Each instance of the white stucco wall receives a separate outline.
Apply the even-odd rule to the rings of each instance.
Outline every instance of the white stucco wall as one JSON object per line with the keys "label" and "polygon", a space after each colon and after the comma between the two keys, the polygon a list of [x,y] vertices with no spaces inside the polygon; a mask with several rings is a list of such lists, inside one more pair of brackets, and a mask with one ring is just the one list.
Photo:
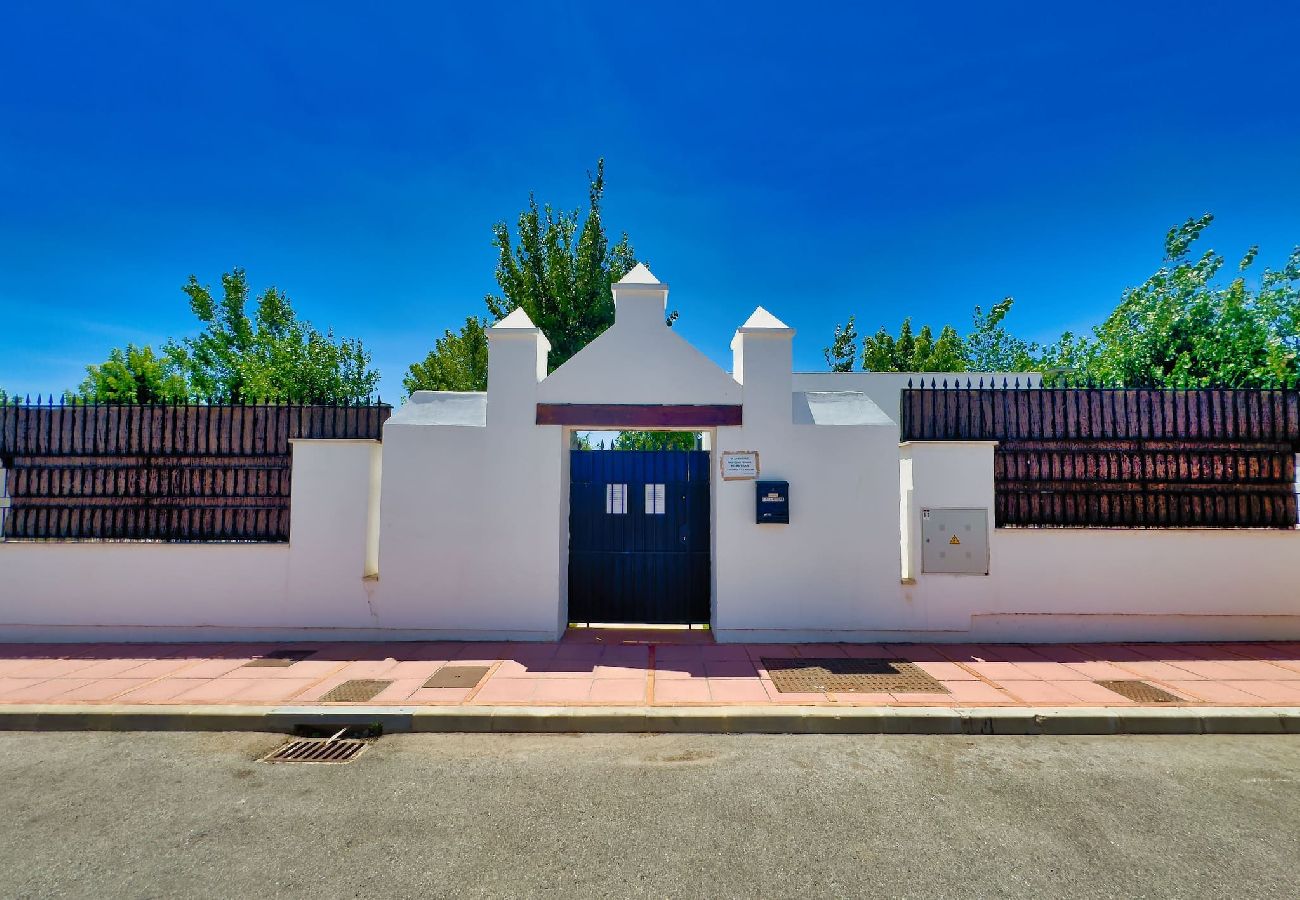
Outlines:
{"label": "white stucco wall", "polygon": [[374,545],[373,511],[378,501],[379,444],[373,441],[294,441],[293,446],[293,496],[290,544],[194,544],[7,541],[0,544],[0,640],[206,640],[309,637],[329,628],[360,635],[382,626],[368,601],[367,548]]}
{"label": "white stucco wall", "polygon": [[[642,268],[615,289],[616,323],[556,372],[547,375],[547,338],[518,310],[489,330],[489,383],[487,393],[418,392],[386,423],[383,441],[294,441],[291,539],[288,545],[0,542],[0,640],[149,640],[335,638],[556,639],[567,622],[569,430],[536,424],[537,404],[742,404],[743,425],[707,430],[705,445],[712,449],[712,624],[719,640],[786,641],[808,640],[1039,641],[1300,638],[1300,531],[993,529],[993,444],[989,442],[898,443],[897,402],[907,374],[792,374],[794,332],[761,308],[735,333],[732,375],[712,363],[663,324],[668,289]],[[987,509],[989,574],[943,575],[920,571],[920,514],[927,506]],[[758,450],[762,478],[790,482],[790,524],[756,525],[754,481],[721,481],[717,455],[728,450]]]}

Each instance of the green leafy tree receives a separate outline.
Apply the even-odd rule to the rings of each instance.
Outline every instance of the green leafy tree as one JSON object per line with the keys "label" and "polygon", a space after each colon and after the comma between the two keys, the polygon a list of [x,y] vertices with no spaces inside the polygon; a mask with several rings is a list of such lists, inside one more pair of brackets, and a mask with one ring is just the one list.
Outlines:
{"label": "green leafy tree", "polygon": [[831,372],[853,372],[858,353],[857,349],[858,335],[855,326],[855,316],[850,316],[845,326],[836,325],[831,345],[823,350],[824,357]]}
{"label": "green leafy tree", "polygon": [[588,205],[584,219],[580,211],[558,212],[549,205],[540,206],[531,194],[526,209],[518,216],[514,237],[504,221],[493,226],[493,244],[499,252],[495,276],[501,293],[486,295],[487,321],[470,320],[459,334],[446,332],[423,362],[411,366],[403,383],[409,393],[420,389],[473,391],[486,389],[486,365],[478,366],[478,333],[520,306],[550,340],[549,371],[559,367],[613,323],[614,311],[611,286],[637,264],[626,233],[611,245],[606,235],[601,206],[604,189],[604,163],[601,159],[594,176],[589,174]]}
{"label": "green leafy tree", "polygon": [[488,352],[485,320],[469,316],[459,332],[446,331],[435,343],[435,347],[422,362],[412,364],[402,382],[409,396],[417,390],[457,391],[474,390],[481,391],[486,389],[487,378]]}
{"label": "green leafy tree", "polygon": [[1011,372],[1034,371],[1039,364],[1041,349],[1037,344],[1020,339],[1008,332],[1003,323],[1015,300],[1008,296],[991,307],[986,314],[979,305],[974,308],[972,331],[965,340],[965,366],[967,370],[983,372]]}
{"label": "green leafy tree", "polygon": [[139,347],[129,343],[125,349],[114,348],[105,362],[87,367],[87,375],[78,392],[80,399],[90,402],[128,404],[167,403],[185,401],[190,395],[189,386],[175,359],[167,355],[159,357],[149,346]]}
{"label": "green leafy tree", "polygon": [[689,432],[639,431],[626,431],[616,434],[611,447],[615,450],[694,450],[697,444],[696,434]]}
{"label": "green leafy tree", "polygon": [[219,299],[192,275],[184,288],[191,308],[203,328],[197,336],[169,343],[163,352],[186,377],[192,395],[200,399],[217,398],[234,402],[256,399],[325,403],[358,402],[374,394],[380,374],[370,366],[370,356],[359,340],[336,339],[332,331],[321,332],[297,316],[287,295],[272,286],[256,298],[253,315],[247,314],[250,293],[245,270],[238,268],[221,276],[222,291]]}
{"label": "green leafy tree", "polygon": [[1214,218],[1208,214],[1173,227],[1165,237],[1165,264],[1142,284],[1125,291],[1118,306],[1094,332],[1094,338],[1083,347],[1085,375],[1110,383],[1172,387],[1224,386],[1229,387],[1258,387],[1296,379],[1300,349],[1300,246],[1294,249],[1284,269],[1263,271],[1256,289],[1251,287],[1245,275],[1255,261],[1258,247],[1251,247],[1238,264],[1236,275],[1226,284],[1215,282],[1226,260],[1212,249],[1193,257],[1191,249]]}
{"label": "green leafy tree", "polygon": [[902,322],[897,339],[883,327],[873,335],[869,335],[863,342],[862,361],[864,370],[882,372],[937,371],[964,371],[966,367],[963,341],[952,326],[944,326],[936,339],[930,326],[926,324],[914,334],[909,317]]}

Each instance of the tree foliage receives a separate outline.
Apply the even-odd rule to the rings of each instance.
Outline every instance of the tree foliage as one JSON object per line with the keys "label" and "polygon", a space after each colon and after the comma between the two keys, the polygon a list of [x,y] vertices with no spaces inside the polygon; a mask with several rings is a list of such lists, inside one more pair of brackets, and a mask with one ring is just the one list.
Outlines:
{"label": "tree foliage", "polygon": [[481,318],[469,317],[458,332],[447,330],[435,343],[435,347],[422,362],[412,364],[402,381],[408,395],[418,390],[452,391],[485,390],[487,382],[488,354],[486,329],[489,324]]}
{"label": "tree foliage", "polygon": [[189,399],[189,388],[185,377],[174,360],[165,355],[159,358],[149,346],[139,347],[129,343],[125,349],[114,348],[104,363],[87,367],[87,376],[78,390],[80,398],[88,402],[109,403],[140,403],[180,402]]}
{"label": "tree foliage", "polygon": [[694,450],[697,444],[696,435],[691,432],[647,431],[623,431],[615,436],[612,446],[614,450]]}
{"label": "tree foliage", "polygon": [[93,402],[138,403],[217,400],[236,403],[254,400],[273,400],[312,403],[358,402],[373,395],[380,375],[370,367],[370,356],[359,340],[336,339],[331,331],[322,333],[297,316],[288,297],[273,286],[256,298],[253,316],[248,315],[249,287],[243,268],[221,275],[222,291],[218,299],[192,275],[183,289],[201,328],[197,335],[167,342],[159,355],[149,346],[112,349],[105,362],[87,367],[87,376],[76,395]]}
{"label": "tree foliage", "polygon": [[1226,284],[1215,283],[1226,259],[1212,249],[1194,257],[1191,249],[1214,218],[1206,215],[1171,228],[1165,239],[1165,264],[1141,285],[1125,291],[1117,308],[1095,330],[1093,339],[1084,343],[1080,353],[1091,376],[1109,382],[1175,387],[1221,386],[1230,387],[1262,386],[1295,379],[1300,348],[1300,246],[1295,249],[1281,271],[1265,270],[1253,289],[1245,276],[1255,261],[1258,247],[1251,247],[1238,264],[1235,276]]}
{"label": "tree foliage", "polygon": [[539,205],[532,194],[516,222],[515,235],[503,221],[493,226],[493,244],[498,254],[495,276],[500,293],[486,295],[487,319],[469,319],[458,333],[447,331],[423,362],[412,365],[403,381],[407,391],[424,390],[485,391],[487,376],[485,351],[480,365],[481,332],[520,306],[551,343],[549,371],[559,367],[613,323],[614,310],[611,286],[637,264],[634,252],[625,233],[611,246],[603,223],[601,206],[604,189],[604,163],[601,159],[594,176],[589,173],[588,202],[585,219],[579,210],[566,212]]}
{"label": "tree foliage", "polygon": [[924,325],[914,335],[909,317],[903,321],[896,339],[883,326],[876,334],[867,336],[863,343],[863,368],[872,371],[894,372],[911,371],[964,371],[966,367],[962,340],[952,326],[944,326],[936,340],[929,325]]}
{"label": "tree foliage", "polygon": [[[1008,296],[985,311],[975,306],[972,329],[963,339],[948,325],[934,339],[929,325],[914,334],[909,319],[905,319],[896,337],[883,328],[862,340],[862,368],[874,371],[1036,371],[1111,384],[1175,387],[1219,386],[1251,387],[1294,381],[1300,371],[1300,249],[1296,247],[1282,270],[1264,270],[1254,287],[1246,274],[1257,258],[1256,246],[1247,251],[1227,284],[1217,280],[1226,260],[1212,249],[1197,257],[1191,250],[1214,218],[1208,214],[1173,227],[1166,236],[1164,266],[1140,285],[1124,291],[1117,307],[1087,336],[1065,332],[1055,343],[1043,345],[1017,337],[1004,324],[1014,301]],[[825,356],[832,371],[850,371],[857,352],[853,318],[844,329],[837,326]]]}
{"label": "tree foliage", "polygon": [[301,402],[327,403],[362,400],[374,394],[380,374],[370,367],[370,357],[359,340],[336,339],[332,331],[322,333],[296,315],[289,297],[272,286],[257,297],[252,317],[247,311],[250,292],[244,269],[237,268],[221,276],[222,292],[219,299],[192,275],[184,289],[189,298],[191,309],[203,328],[197,336],[169,343],[164,350],[187,375],[191,393],[197,397],[219,397],[233,402],[265,398]]}

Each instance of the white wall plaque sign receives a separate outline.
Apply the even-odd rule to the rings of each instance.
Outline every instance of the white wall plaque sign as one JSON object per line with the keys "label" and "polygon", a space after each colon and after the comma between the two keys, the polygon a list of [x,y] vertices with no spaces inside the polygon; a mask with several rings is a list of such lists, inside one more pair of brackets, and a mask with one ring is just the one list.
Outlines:
{"label": "white wall plaque sign", "polygon": [[723,480],[752,480],[757,478],[759,474],[759,455],[757,451],[723,451],[720,455],[721,473]]}

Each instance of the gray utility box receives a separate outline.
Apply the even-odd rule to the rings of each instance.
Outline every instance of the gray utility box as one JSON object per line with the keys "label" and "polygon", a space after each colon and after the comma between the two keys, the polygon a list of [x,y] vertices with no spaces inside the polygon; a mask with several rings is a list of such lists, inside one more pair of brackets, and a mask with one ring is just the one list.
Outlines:
{"label": "gray utility box", "polygon": [[922,510],[922,573],[987,575],[989,570],[988,508],[936,508]]}

